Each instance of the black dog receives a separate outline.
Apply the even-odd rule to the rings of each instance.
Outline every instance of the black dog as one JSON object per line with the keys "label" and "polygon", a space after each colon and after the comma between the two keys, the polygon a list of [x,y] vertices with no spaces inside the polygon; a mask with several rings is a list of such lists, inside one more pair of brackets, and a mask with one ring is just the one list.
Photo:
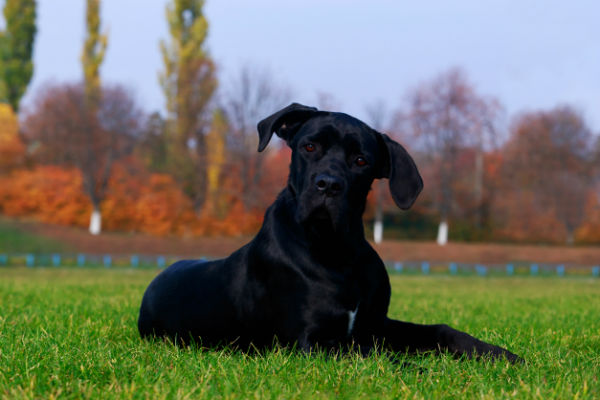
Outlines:
{"label": "black dog", "polygon": [[421,325],[389,319],[387,313],[391,293],[389,279],[383,263],[364,237],[362,217],[368,192],[374,179],[387,178],[393,199],[400,208],[409,209],[424,186],[415,163],[401,145],[349,115],[323,111],[297,104],[292,104],[258,123],[259,151],[264,150],[274,132],[293,149],[288,184],[265,214],[263,226],[252,241],[225,259],[207,262],[189,260],[177,262],[158,275],[147,288],[142,301],[138,324],[141,336],[166,336],[177,342],[199,341],[203,346],[232,345],[244,349],[270,347],[276,341],[283,345],[295,344],[302,350],[347,348],[352,344],[367,352],[376,346],[400,352],[448,351],[455,354],[503,356],[512,361],[519,358],[505,349],[481,341],[445,325]]}

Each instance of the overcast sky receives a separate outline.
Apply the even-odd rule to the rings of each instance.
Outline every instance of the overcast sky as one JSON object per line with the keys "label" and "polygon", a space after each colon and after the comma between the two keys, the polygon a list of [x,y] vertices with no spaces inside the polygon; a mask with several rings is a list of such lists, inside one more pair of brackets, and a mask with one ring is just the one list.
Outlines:
{"label": "overcast sky", "polygon": [[[270,68],[277,82],[284,82],[293,89],[294,100],[312,105],[316,104],[318,92],[330,93],[342,110],[366,120],[365,105],[381,98],[391,110],[401,105],[407,90],[453,66],[463,67],[479,93],[497,97],[505,106],[510,116],[519,111],[550,108],[567,102],[580,109],[595,131],[600,131],[600,1],[460,0],[451,1],[351,0],[207,0],[205,10],[210,26],[208,47],[219,68],[221,80],[226,81],[244,64]],[[164,99],[157,80],[158,71],[162,67],[158,44],[159,38],[166,38],[165,0],[102,0],[102,22],[109,34],[109,46],[101,73],[104,81],[124,83],[132,88],[143,106],[150,111],[164,109]],[[38,0],[38,33],[34,53],[35,73],[24,103],[47,80],[67,81],[81,79],[81,69],[79,60],[84,34],[84,0]]]}

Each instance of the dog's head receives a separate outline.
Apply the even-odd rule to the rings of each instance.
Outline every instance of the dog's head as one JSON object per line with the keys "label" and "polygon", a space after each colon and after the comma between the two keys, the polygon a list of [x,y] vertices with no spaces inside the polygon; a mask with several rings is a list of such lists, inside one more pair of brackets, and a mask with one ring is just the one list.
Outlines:
{"label": "dog's head", "polygon": [[343,113],[319,111],[315,108],[294,103],[258,123],[259,142],[258,151],[264,151],[274,133],[287,142],[292,151],[288,189],[297,200],[296,219],[299,223],[332,228],[335,232],[346,230],[352,221],[359,220],[364,210],[367,195],[374,178],[388,178],[390,191],[395,203],[402,209],[410,208],[423,187],[422,179],[413,160],[402,146],[385,135],[374,130],[359,120]]}

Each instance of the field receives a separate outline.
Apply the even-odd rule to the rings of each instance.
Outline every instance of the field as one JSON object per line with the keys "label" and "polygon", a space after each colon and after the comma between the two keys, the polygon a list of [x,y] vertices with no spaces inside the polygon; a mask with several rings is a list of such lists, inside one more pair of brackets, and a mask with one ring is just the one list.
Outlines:
{"label": "field", "polygon": [[511,365],[480,360],[457,360],[447,355],[404,356],[407,366],[392,362],[388,356],[326,358],[320,354],[309,356],[287,350],[277,349],[259,356],[227,351],[207,351],[174,347],[168,343],[141,341],[136,330],[137,311],[143,290],[157,270],[48,268],[2,268],[0,272],[0,397],[9,399],[22,398],[295,398],[540,398],[600,398],[600,280],[591,278],[558,278],[526,277],[498,278],[433,276],[392,276],[393,294],[390,314],[396,318],[426,323],[444,322],[491,342],[505,346],[526,359],[524,365]]}

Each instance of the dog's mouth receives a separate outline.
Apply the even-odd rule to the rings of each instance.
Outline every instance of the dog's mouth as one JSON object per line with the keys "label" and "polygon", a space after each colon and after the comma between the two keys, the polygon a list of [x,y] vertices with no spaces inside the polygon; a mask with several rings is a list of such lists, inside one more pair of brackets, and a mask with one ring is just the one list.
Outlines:
{"label": "dog's mouth", "polygon": [[333,209],[324,202],[322,204],[318,205],[308,213],[308,216],[303,220],[303,224],[309,231],[318,236],[336,234],[341,228],[343,222],[339,220],[339,215],[337,215],[335,208]]}
{"label": "dog's mouth", "polygon": [[313,221],[322,222],[327,222],[331,223],[332,221],[331,215],[329,211],[326,207],[325,205],[322,205],[313,210],[309,215],[308,219]]}
{"label": "dog's mouth", "polygon": [[312,192],[301,192],[298,198],[295,219],[308,232],[320,237],[324,235],[328,237],[342,233],[347,227],[348,221],[346,220],[347,214],[347,207],[343,202],[341,197],[335,197],[321,196]]}

